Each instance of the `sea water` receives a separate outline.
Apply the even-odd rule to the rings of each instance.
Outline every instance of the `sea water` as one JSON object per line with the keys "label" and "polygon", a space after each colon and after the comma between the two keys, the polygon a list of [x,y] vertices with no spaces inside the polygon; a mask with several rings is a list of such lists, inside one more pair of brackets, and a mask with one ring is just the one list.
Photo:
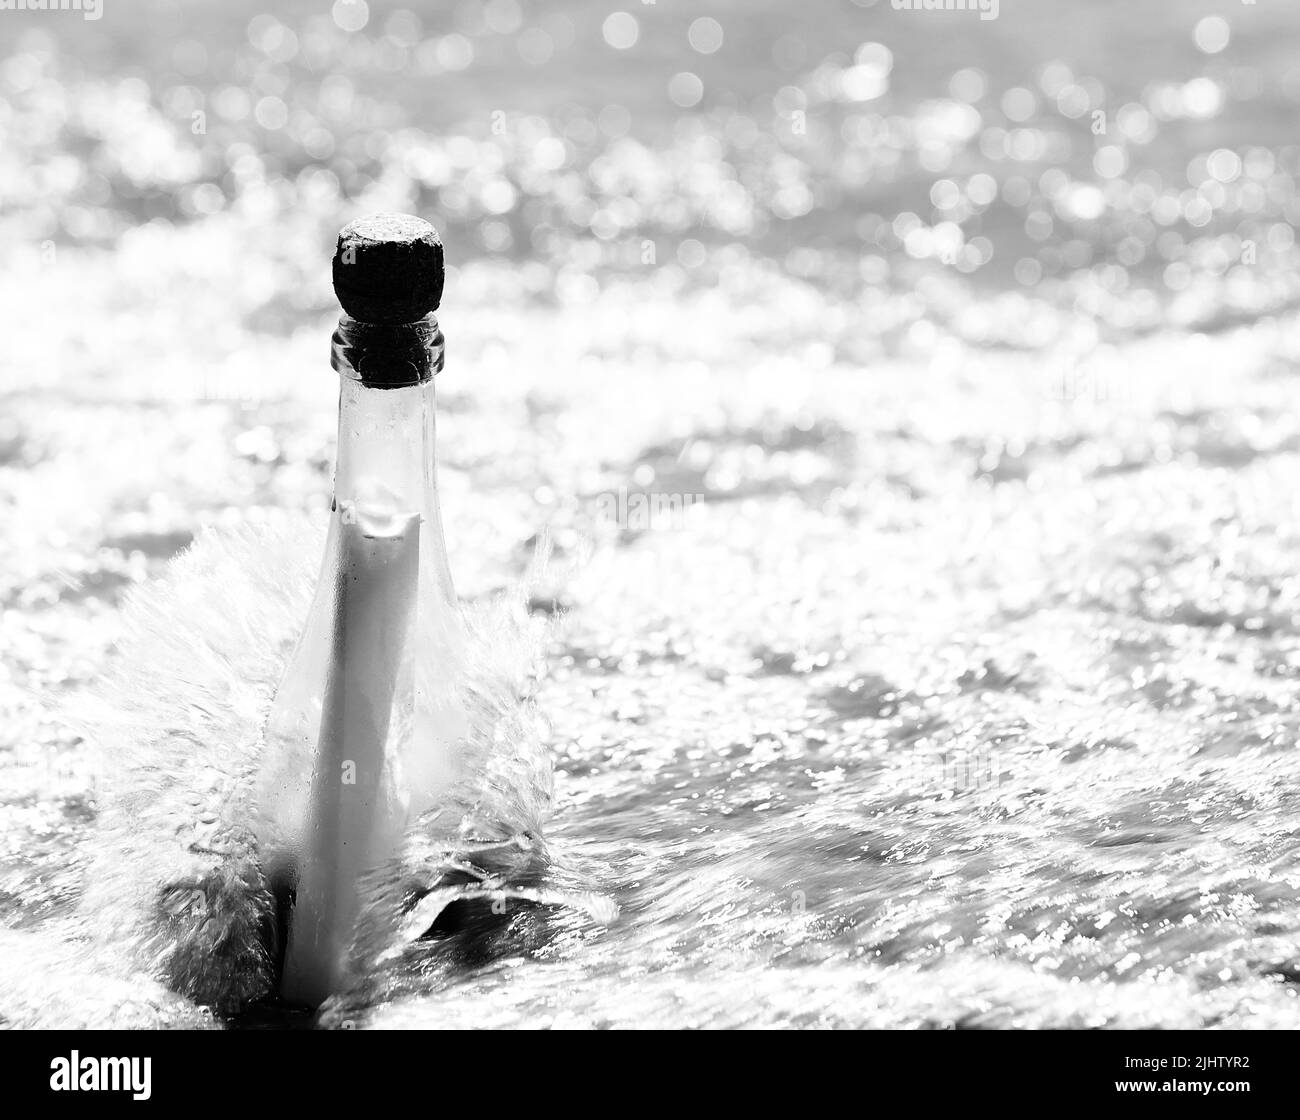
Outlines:
{"label": "sea water", "polygon": [[[845,11],[821,28],[777,5],[718,15],[733,43],[762,34],[771,66],[697,62],[708,101],[686,111],[599,37],[575,38],[621,103],[625,115],[563,104],[553,75],[526,69],[518,87],[536,99],[503,140],[472,112],[518,63],[511,38],[474,37],[445,135],[401,133],[374,155],[355,137],[378,125],[357,90],[385,90],[382,62],[339,33],[297,27],[312,48],[284,61],[287,39],[241,21],[229,48],[255,70],[286,67],[324,89],[319,126],[343,149],[302,166],[230,98],[209,123],[240,172],[223,186],[190,156],[189,95],[118,78],[80,103],[83,78],[53,38],[22,42],[4,64],[8,130],[33,166],[84,134],[104,158],[94,182],[57,172],[16,182],[4,222],[22,265],[0,274],[15,375],[0,425],[3,766],[0,914],[30,952],[8,951],[1,1011],[25,1010],[21,971],[60,992],[59,945],[81,900],[99,806],[92,747],[66,730],[59,712],[111,662],[124,590],[155,578],[201,522],[242,523],[289,509],[325,519],[335,400],[320,367],[331,308],[323,259],[360,160],[378,183],[367,197],[451,222],[440,476],[457,590],[471,604],[516,586],[545,537],[553,559],[530,607],[554,624],[537,698],[556,772],[545,897],[476,940],[445,929],[419,962],[326,1011],[330,1025],[619,1026],[1295,1026],[1300,884],[1296,837],[1300,571],[1296,397],[1294,84],[1281,51],[1292,14],[1245,7],[1225,54],[1200,11],[1137,15],[1104,5],[1121,24],[985,21],[955,13]],[[145,1010],[106,964],[60,1003],[100,1022],[193,1022],[194,1010],[155,994]],[[373,29],[387,57],[420,49],[402,24]],[[68,218],[52,257],[51,207]],[[455,40],[430,56],[461,63]],[[92,121],[77,104],[116,105]]]}

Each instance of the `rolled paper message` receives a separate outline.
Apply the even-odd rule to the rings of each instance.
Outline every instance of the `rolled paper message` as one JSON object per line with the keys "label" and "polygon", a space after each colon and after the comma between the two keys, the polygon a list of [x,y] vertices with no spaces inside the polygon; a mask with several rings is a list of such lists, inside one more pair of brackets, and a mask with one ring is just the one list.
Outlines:
{"label": "rolled paper message", "polygon": [[419,563],[420,515],[375,515],[350,505],[340,519],[340,561],[334,601],[334,643],[324,696],[316,767],[312,782],[311,808],[299,864],[300,869],[281,986],[285,1000],[315,1006],[337,987],[344,975],[358,908],[358,878],[402,831],[404,810],[386,783],[388,742],[404,654],[416,612]]}

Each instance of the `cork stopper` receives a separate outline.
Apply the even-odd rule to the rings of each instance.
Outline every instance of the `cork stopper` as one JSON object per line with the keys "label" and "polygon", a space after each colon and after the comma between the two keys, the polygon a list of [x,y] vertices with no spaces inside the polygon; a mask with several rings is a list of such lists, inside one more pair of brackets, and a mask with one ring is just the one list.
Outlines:
{"label": "cork stopper", "polygon": [[358,322],[378,324],[406,324],[418,321],[439,307],[445,279],[442,242],[432,224],[412,215],[384,213],[366,216],[347,224],[339,234],[332,270],[334,291],[346,313]]}

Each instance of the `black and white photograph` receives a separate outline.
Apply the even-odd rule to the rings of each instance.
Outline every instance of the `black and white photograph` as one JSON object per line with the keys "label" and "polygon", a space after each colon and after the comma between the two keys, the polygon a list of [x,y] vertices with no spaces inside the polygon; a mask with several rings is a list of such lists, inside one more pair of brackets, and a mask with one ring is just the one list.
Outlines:
{"label": "black and white photograph", "polygon": [[[925,1052],[919,1032],[971,1032],[955,1051],[1007,1055],[988,1032],[1017,1031],[1045,1056],[1105,1045],[1035,1099],[1187,1099],[1247,1095],[1270,1071],[1266,1032],[1300,1029],[1300,5],[1280,0],[0,0],[0,1025],[27,1037],[22,1076],[42,1091],[164,1101],[163,1078],[217,1061],[210,1030],[258,1036],[258,1061],[316,1030],[873,1030],[880,1078]],[[1022,1073],[984,1064],[1006,1093]]]}

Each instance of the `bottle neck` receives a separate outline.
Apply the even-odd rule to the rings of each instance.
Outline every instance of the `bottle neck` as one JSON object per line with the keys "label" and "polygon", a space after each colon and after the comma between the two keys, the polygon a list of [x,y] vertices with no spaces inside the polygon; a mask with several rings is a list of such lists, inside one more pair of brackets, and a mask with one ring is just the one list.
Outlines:
{"label": "bottle neck", "polygon": [[449,602],[454,596],[442,526],[435,465],[436,439],[435,394],[433,379],[400,388],[374,388],[346,376],[341,379],[337,461],[332,509],[334,523],[357,523],[366,535],[389,532],[413,516],[419,518],[421,584],[439,591]]}
{"label": "bottle neck", "polygon": [[369,323],[356,320],[346,314],[341,317],[332,340],[332,366],[344,377],[359,381],[371,388],[394,389],[427,382],[443,368],[445,342],[435,314],[430,313],[422,319],[406,324]]}

